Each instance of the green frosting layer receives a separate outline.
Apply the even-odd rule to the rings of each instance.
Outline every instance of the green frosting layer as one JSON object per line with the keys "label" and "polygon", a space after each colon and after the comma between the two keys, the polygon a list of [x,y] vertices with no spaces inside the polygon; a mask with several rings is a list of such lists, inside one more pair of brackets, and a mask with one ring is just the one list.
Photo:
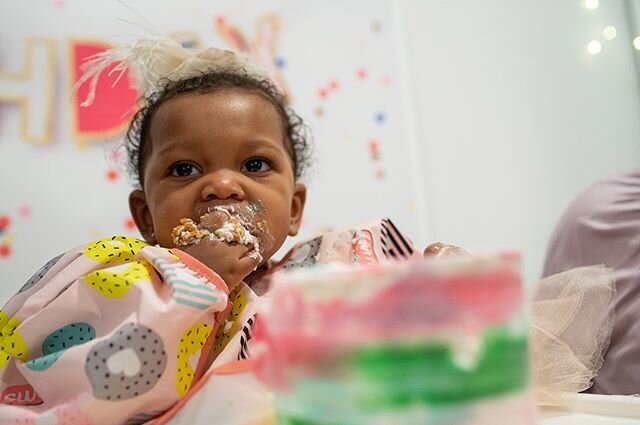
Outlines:
{"label": "green frosting layer", "polygon": [[410,405],[418,401],[430,405],[435,405],[461,402],[494,396],[525,388],[528,378],[528,357],[526,336],[512,336],[503,328],[494,328],[485,333],[483,345],[474,364],[467,368],[463,368],[455,363],[451,348],[444,344],[423,343],[410,346],[388,346],[368,347],[356,352],[352,360],[357,384],[358,403],[368,407],[385,406],[389,407]]}
{"label": "green frosting layer", "polygon": [[279,424],[285,425],[354,424],[367,423],[366,417],[380,411],[402,410],[420,405],[433,412],[450,407],[458,410],[465,404],[484,399],[524,390],[528,382],[528,351],[526,334],[514,335],[505,328],[497,327],[485,332],[483,342],[474,362],[464,367],[457,364],[450,345],[433,341],[402,345],[396,344],[373,345],[360,348],[346,359],[337,378],[304,377],[295,382],[291,394],[278,394]]}

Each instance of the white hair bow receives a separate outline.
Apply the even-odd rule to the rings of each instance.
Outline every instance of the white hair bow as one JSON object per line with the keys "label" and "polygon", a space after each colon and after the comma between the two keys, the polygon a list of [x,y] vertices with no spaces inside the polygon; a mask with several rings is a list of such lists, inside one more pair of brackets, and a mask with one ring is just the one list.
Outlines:
{"label": "white hair bow", "polygon": [[83,74],[75,86],[75,90],[88,81],[90,85],[86,99],[80,105],[84,107],[91,105],[95,99],[95,95],[98,79],[105,69],[114,64],[108,75],[118,73],[114,87],[128,69],[132,84],[137,85],[137,89],[140,96],[146,96],[160,89],[163,82],[170,81],[177,81],[193,77],[207,71],[218,71],[241,72],[260,79],[269,79],[267,72],[258,66],[243,54],[215,48],[208,48],[203,50],[187,49],[174,40],[164,37],[153,37],[138,40],[128,45],[117,46],[89,57],[82,65]]}

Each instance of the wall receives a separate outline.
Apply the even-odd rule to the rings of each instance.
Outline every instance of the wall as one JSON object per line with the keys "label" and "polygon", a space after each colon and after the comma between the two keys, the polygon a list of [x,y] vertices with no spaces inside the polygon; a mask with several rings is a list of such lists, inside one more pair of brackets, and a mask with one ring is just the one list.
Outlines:
{"label": "wall", "polygon": [[[456,0],[399,0],[398,4],[404,24],[413,89],[425,191],[430,214],[430,238],[448,241],[476,250],[515,249],[523,252],[526,279],[531,282],[539,275],[548,237],[563,210],[574,196],[591,182],[610,174],[627,171],[640,166],[640,101],[634,57],[640,53],[632,49],[623,1],[602,1],[596,10],[590,11],[579,0]],[[615,25],[619,35],[612,41],[604,41],[601,31],[605,25]],[[592,39],[601,40],[603,48],[600,54],[591,56],[585,46]]]}

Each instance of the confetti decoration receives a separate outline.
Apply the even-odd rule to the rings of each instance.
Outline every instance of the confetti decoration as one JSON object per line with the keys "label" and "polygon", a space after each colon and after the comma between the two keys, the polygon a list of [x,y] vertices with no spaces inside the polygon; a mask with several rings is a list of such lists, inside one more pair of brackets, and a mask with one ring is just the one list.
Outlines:
{"label": "confetti decoration", "polygon": [[329,84],[330,89],[333,91],[338,91],[340,88],[340,84],[338,80],[337,79],[333,79]]}
{"label": "confetti decoration", "polygon": [[106,154],[106,158],[108,163],[113,166],[117,165],[121,163],[123,159],[123,153],[118,149],[111,149],[113,150],[109,150]]}
{"label": "confetti decoration", "polygon": [[12,248],[11,247],[8,243],[3,243],[5,244],[0,245],[0,257],[5,258],[9,257],[10,256],[12,252]]}
{"label": "confetti decoration", "polygon": [[108,182],[113,183],[117,182],[120,178],[120,174],[117,170],[113,169],[108,169],[105,174],[105,178]]}
{"label": "confetti decoration", "polygon": [[323,117],[325,112],[323,108],[319,106],[314,109],[314,115],[319,118]]}
{"label": "confetti decoration", "polygon": [[373,20],[370,26],[371,31],[374,32],[378,33],[379,32],[382,30],[382,23],[379,21],[377,20]]}
{"label": "confetti decoration", "polygon": [[124,226],[126,230],[132,232],[137,230],[137,227],[134,220],[130,217],[127,217],[124,221]]}
{"label": "confetti decoration", "polygon": [[379,160],[379,142],[375,139],[371,139],[368,144],[369,148],[369,152],[372,160],[376,161]]}
{"label": "confetti decoration", "polygon": [[0,258],[7,258],[12,255],[11,238],[8,232],[9,228],[11,224],[11,218],[7,215],[0,215]]}
{"label": "confetti decoration", "polygon": [[359,68],[356,72],[356,77],[361,80],[362,80],[366,79],[368,74],[367,73],[366,69],[362,68]]}
{"label": "confetti decoration", "polygon": [[389,75],[384,75],[386,76],[382,77],[380,81],[381,85],[388,87],[393,85],[393,78]]}
{"label": "confetti decoration", "polygon": [[386,117],[384,113],[382,112],[376,112],[374,119],[377,124],[384,124],[386,120]]}
{"label": "confetti decoration", "polygon": [[327,99],[328,97],[328,91],[324,88],[320,88],[317,93],[319,98],[323,100]]}
{"label": "confetti decoration", "polygon": [[386,176],[386,174],[380,163],[380,143],[376,138],[368,140],[367,146],[368,144],[369,155],[375,167],[374,176],[377,180],[383,180]]}
{"label": "confetti decoration", "polygon": [[286,64],[286,60],[283,57],[279,56],[277,56],[275,60],[275,63],[278,68],[281,69],[285,68],[287,63]]}
{"label": "confetti decoration", "polygon": [[0,216],[0,235],[1,235],[7,231],[10,224],[10,220],[9,216],[5,215],[1,215],[3,216]]}
{"label": "confetti decoration", "polygon": [[18,213],[21,218],[30,218],[32,214],[32,208],[29,204],[24,204],[18,208]]}

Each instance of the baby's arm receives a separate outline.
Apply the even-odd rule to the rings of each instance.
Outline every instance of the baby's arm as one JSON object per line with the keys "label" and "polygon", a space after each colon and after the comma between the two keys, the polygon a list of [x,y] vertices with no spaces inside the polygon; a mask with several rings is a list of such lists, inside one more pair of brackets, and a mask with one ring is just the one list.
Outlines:
{"label": "baby's arm", "polygon": [[454,256],[469,256],[470,254],[464,249],[460,247],[440,242],[436,242],[429,245],[424,249],[423,254],[425,258],[436,258]]}

